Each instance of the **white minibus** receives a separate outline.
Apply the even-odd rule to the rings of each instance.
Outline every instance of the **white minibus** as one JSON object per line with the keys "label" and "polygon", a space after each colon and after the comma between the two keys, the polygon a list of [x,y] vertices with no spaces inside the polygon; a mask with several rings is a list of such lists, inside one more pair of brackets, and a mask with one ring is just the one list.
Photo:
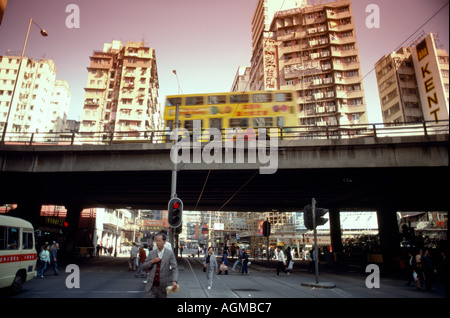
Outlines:
{"label": "white minibus", "polygon": [[32,224],[25,220],[19,218],[2,215],[0,215],[0,288],[9,287],[16,293],[20,291],[24,282],[29,280],[36,276],[36,268],[37,254],[35,248],[34,230]]}

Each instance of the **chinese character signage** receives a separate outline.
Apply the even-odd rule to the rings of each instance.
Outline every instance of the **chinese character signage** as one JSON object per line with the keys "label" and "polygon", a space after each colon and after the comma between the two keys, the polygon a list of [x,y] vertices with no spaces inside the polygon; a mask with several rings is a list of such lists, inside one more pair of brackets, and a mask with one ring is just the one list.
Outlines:
{"label": "chinese character signage", "polygon": [[275,40],[268,39],[264,39],[264,45],[263,49],[264,55],[264,86],[266,90],[273,90],[278,89],[278,78],[277,55],[277,46]]}

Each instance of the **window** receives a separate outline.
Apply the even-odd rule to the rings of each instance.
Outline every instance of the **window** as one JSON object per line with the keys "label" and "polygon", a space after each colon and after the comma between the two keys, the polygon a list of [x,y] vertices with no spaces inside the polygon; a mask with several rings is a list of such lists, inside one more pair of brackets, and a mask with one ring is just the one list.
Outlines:
{"label": "window", "polygon": [[249,101],[249,95],[247,94],[240,94],[238,95],[230,95],[230,103],[248,103]]}
{"label": "window", "polygon": [[210,118],[209,123],[209,127],[212,128],[222,129],[222,119],[220,118]]}
{"label": "window", "polygon": [[208,96],[207,99],[207,103],[208,105],[217,104],[225,104],[226,102],[226,95],[217,95],[215,96]]}
{"label": "window", "polygon": [[180,106],[181,104],[181,98],[179,97],[175,98],[167,98],[167,106]]}
{"label": "window", "polygon": [[22,237],[22,248],[25,249],[32,249],[34,245],[33,242],[33,233],[29,232],[23,232]]}
{"label": "window", "polygon": [[198,120],[199,119],[195,120],[185,120],[184,123],[184,128],[191,131],[192,130],[194,129],[194,121],[196,125],[198,128],[198,122],[200,122],[200,129],[202,129],[203,125],[203,120]]}
{"label": "window", "polygon": [[276,102],[283,102],[292,101],[292,94],[290,93],[276,93],[275,96]]}
{"label": "window", "polygon": [[272,102],[272,95],[268,93],[264,93],[262,94],[254,94],[253,97],[253,102],[256,103],[263,103]]}
{"label": "window", "polygon": [[0,250],[14,250],[19,249],[19,238],[20,240],[19,233],[19,228],[7,227],[0,227]]}
{"label": "window", "polygon": [[0,250],[5,250],[6,248],[7,235],[6,228],[0,226]]}
{"label": "window", "polygon": [[352,77],[360,75],[358,74],[358,70],[352,70],[354,71],[349,71],[345,72],[345,76],[348,77]]}
{"label": "window", "polygon": [[280,127],[284,127],[284,118],[283,116],[279,116],[278,118],[277,116],[277,126]]}
{"label": "window", "polygon": [[192,105],[200,105],[204,104],[204,97],[202,96],[193,96],[189,97],[186,97],[185,101],[185,105],[189,106]]}
{"label": "window", "polygon": [[249,119],[247,118],[231,118],[229,122],[229,127],[232,128],[246,128],[248,127]]}
{"label": "window", "polygon": [[255,117],[257,118],[253,118],[253,127],[272,127],[273,121],[274,120],[270,117]]}

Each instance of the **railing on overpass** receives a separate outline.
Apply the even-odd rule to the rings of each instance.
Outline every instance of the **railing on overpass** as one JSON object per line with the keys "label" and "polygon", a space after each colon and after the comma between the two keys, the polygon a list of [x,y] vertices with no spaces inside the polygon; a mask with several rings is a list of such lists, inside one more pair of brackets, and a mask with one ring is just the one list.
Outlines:
{"label": "railing on overpass", "polygon": [[[264,138],[274,138],[280,140],[336,139],[365,138],[376,138],[406,136],[423,136],[441,134],[449,134],[449,120],[437,122],[431,121],[426,121],[417,123],[367,124],[363,124],[332,126],[308,126],[308,125],[293,127],[264,127],[268,133]],[[122,143],[162,143],[173,142],[170,138],[170,131],[166,130],[157,130],[153,131],[124,131],[102,132],[82,132],[78,133],[56,132],[10,132],[5,135],[5,145],[28,145],[32,146],[47,145],[85,145],[89,144],[100,145]],[[241,138],[249,140],[258,138],[258,131],[242,130],[237,134],[235,130],[225,129],[220,129],[223,140]],[[200,139],[205,142],[210,140],[205,140],[209,135],[205,135]]]}

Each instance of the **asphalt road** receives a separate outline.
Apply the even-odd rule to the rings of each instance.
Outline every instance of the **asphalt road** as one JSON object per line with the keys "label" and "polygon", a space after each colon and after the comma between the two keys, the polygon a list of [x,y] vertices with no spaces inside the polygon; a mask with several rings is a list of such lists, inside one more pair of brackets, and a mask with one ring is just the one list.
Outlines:
{"label": "asphalt road", "polygon": [[[230,263],[229,275],[214,275],[212,288],[208,290],[206,275],[202,270],[201,257],[189,257],[183,252],[184,258],[178,258],[180,291],[169,295],[166,303],[173,312],[189,311],[189,306],[211,304],[217,307],[210,307],[211,313],[226,310],[223,306],[240,303],[245,305],[246,311],[258,308],[265,311],[269,305],[269,312],[298,306],[303,302],[302,308],[306,310],[313,304],[324,301],[331,305],[337,301],[341,304],[354,304],[356,298],[359,303],[381,301],[400,303],[407,299],[406,307],[410,305],[428,308],[430,299],[434,304],[446,301],[446,290],[443,282],[436,283],[431,292],[418,291],[414,286],[406,286],[403,279],[380,277],[379,288],[367,288],[366,283],[367,274],[359,273],[342,273],[324,272],[319,275],[319,284],[331,282],[335,288],[309,287],[307,283],[315,283],[315,275],[298,268],[289,276],[281,272],[279,277],[275,277],[275,269],[251,264],[249,270],[249,275],[242,275],[231,270],[234,259]],[[143,278],[136,278],[134,272],[128,270],[127,257],[120,257],[101,256],[92,258],[80,258],[71,260],[71,264],[76,264],[79,269],[79,286],[75,286],[74,271],[65,272],[68,264],[61,264],[59,276],[55,276],[52,269],[48,270],[43,278],[37,277],[25,284],[22,292],[16,295],[11,295],[4,290],[0,290],[1,303],[11,301],[19,304],[33,300],[32,306],[37,305],[42,301],[48,302],[49,299],[58,299],[57,303],[65,304],[64,299],[71,299],[68,305],[72,306],[74,310],[82,308],[95,308],[99,306],[128,306],[127,300],[131,301],[145,298]],[[74,299],[77,305],[73,306]]]}

